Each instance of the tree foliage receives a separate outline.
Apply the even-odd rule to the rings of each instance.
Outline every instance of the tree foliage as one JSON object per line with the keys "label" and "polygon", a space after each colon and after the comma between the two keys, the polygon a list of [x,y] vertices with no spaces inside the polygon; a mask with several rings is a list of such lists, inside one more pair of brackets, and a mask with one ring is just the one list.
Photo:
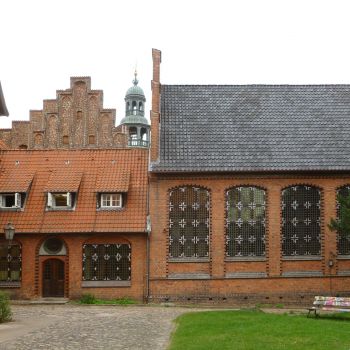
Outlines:
{"label": "tree foliage", "polygon": [[337,196],[338,206],[339,204],[338,211],[338,215],[337,219],[332,218],[330,223],[328,226],[331,231],[337,231],[339,234],[344,235],[350,235],[350,194],[347,196],[343,196],[339,195]]}

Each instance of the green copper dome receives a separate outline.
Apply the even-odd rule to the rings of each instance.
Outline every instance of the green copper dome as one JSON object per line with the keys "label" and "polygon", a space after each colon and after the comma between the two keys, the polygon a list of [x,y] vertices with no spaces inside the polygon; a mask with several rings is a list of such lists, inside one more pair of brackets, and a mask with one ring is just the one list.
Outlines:
{"label": "green copper dome", "polygon": [[145,96],[143,90],[139,86],[135,85],[131,87],[127,90],[126,95],[126,96],[131,95],[140,95]]}
{"label": "green copper dome", "polygon": [[126,98],[131,95],[136,95],[143,96],[144,99],[145,97],[145,96],[144,92],[142,88],[138,86],[137,72],[135,70],[135,79],[133,81],[133,86],[128,89],[126,93]]}

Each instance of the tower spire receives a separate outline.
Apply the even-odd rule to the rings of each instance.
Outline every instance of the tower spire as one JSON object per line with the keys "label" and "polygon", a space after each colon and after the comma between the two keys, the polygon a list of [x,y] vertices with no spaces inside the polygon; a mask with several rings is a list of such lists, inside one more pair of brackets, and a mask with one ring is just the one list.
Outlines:
{"label": "tower spire", "polygon": [[134,86],[136,86],[138,84],[137,73],[137,69],[135,66],[134,77],[135,77],[133,81]]}

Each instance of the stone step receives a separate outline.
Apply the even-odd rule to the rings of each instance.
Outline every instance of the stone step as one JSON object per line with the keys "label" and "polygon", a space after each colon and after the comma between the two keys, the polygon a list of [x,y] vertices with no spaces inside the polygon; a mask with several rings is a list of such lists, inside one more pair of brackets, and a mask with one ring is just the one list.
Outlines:
{"label": "stone step", "polygon": [[47,298],[42,298],[30,300],[11,300],[11,303],[14,304],[19,304],[23,305],[24,304],[36,304],[40,305],[51,304],[65,304],[69,302],[69,299],[67,298],[61,298],[49,297],[45,297]]}

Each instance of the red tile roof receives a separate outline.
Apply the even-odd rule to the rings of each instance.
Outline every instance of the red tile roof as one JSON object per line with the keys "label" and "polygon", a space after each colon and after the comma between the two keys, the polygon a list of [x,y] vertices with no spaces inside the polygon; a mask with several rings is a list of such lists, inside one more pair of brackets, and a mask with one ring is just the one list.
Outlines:
{"label": "red tile roof", "polygon": [[[32,184],[28,190],[25,205],[23,211],[0,210],[0,230],[8,222],[15,224],[16,232],[21,233],[31,232],[35,233],[86,232],[145,232],[147,211],[147,189],[148,149],[143,149],[133,148],[129,149],[87,150],[0,150],[0,187],[2,177],[15,180],[24,178],[28,182],[32,178]],[[63,191],[71,191],[78,186],[75,210],[46,210],[46,190],[59,189]],[[113,190],[122,192],[127,191],[127,200],[124,208],[117,210],[102,210],[96,209],[97,192],[104,190]],[[102,177],[105,172],[106,178]],[[113,171],[114,166],[117,171]]]}
{"label": "red tile roof", "polygon": [[27,192],[33,178],[33,173],[25,172],[17,166],[15,168],[10,170],[11,171],[7,171],[1,167],[0,178],[0,193],[24,192]]}
{"label": "red tile roof", "polygon": [[54,169],[52,170],[47,184],[45,188],[45,192],[77,192],[82,178],[82,171],[74,171],[70,165],[69,161],[66,161],[66,164],[61,166],[60,168]]}
{"label": "red tile roof", "polygon": [[110,167],[102,169],[101,170],[97,180],[96,187],[96,192],[128,192],[129,185],[130,179],[130,172],[124,169],[121,169],[120,165],[116,164],[112,164]]}

